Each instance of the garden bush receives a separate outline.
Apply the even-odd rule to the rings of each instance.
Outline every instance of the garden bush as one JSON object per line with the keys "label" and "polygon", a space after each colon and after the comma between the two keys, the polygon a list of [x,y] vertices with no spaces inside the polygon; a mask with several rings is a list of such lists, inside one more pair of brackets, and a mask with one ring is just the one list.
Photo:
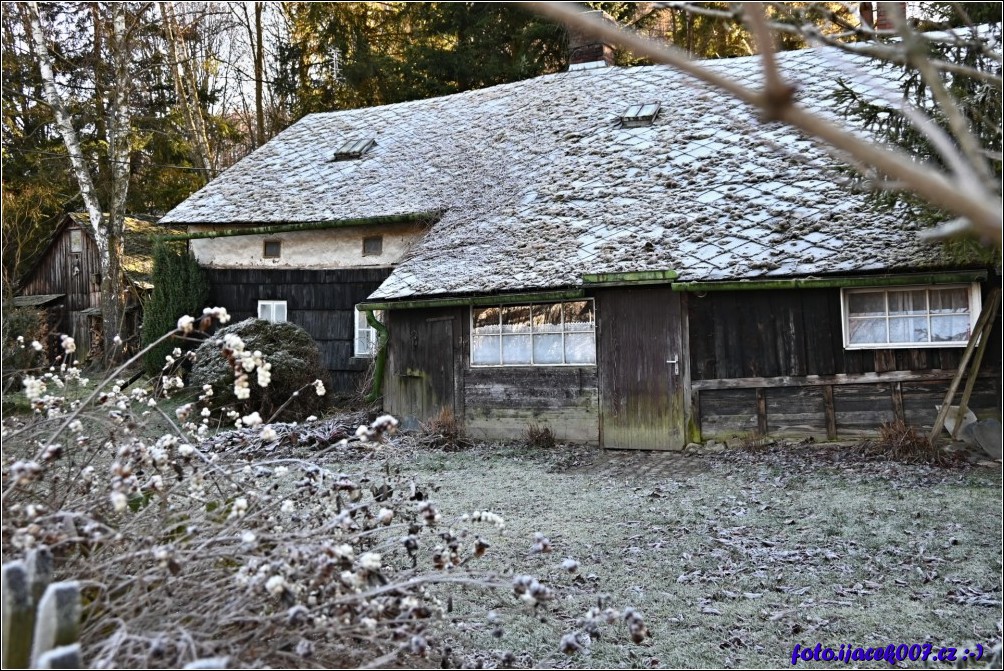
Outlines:
{"label": "garden bush", "polygon": [[2,316],[2,328],[3,336],[2,353],[3,387],[4,393],[19,386],[22,378],[22,372],[39,365],[44,357],[44,351],[48,333],[48,327],[44,311],[31,308],[4,308]]}
{"label": "garden bush", "polygon": [[[326,390],[328,378],[317,343],[300,327],[288,322],[275,323],[252,318],[223,328],[195,350],[195,360],[189,376],[190,385],[198,387],[211,387],[210,408],[215,409],[228,405],[243,416],[256,411],[266,421],[278,412],[276,419],[283,421],[299,421],[309,416],[320,414],[327,406]],[[253,376],[249,367],[255,360],[264,364],[255,364]],[[234,383],[243,375],[247,380],[246,384]]]}
{"label": "garden bush", "polygon": [[[118,376],[142,359],[142,352],[93,386],[73,367],[57,366],[37,378],[26,372],[23,392],[34,407],[31,416],[5,419],[1,539],[4,559],[22,559],[31,549],[48,549],[54,555],[54,580],[76,579],[82,590],[80,642],[85,665],[97,668],[212,668],[369,667],[458,666],[447,640],[432,626],[449,618],[454,599],[493,603],[480,590],[510,592],[509,600],[544,618],[548,603],[561,598],[556,588],[529,575],[479,575],[476,561],[506,540],[504,519],[486,510],[444,512],[431,497],[440,487],[380,462],[398,422],[387,414],[353,431],[324,421],[285,427],[268,425],[255,410],[240,418],[242,428],[213,436],[207,429],[214,419],[235,411],[231,408],[209,409],[220,400],[215,392],[179,406],[171,397],[182,385],[177,377],[162,376],[160,384],[127,386]],[[224,362],[251,360],[245,372],[254,375],[269,362],[238,345],[234,338],[273,335],[288,345],[301,331],[289,324],[268,328],[252,320],[209,338],[199,358],[210,361],[212,347],[225,349]],[[635,642],[647,636],[643,620],[631,609],[591,608],[556,645],[574,655],[605,626],[621,619]],[[322,424],[315,434],[341,437],[323,451],[333,464],[302,452],[300,430]],[[214,319],[227,322],[226,311],[215,307],[199,320],[183,316],[169,338],[211,330]],[[252,442],[269,447],[250,464],[242,448]],[[87,398],[71,401],[61,390],[79,387]],[[551,544],[540,533],[534,552],[549,552]],[[284,359],[281,349],[271,349],[276,372]],[[480,614],[464,627],[477,627],[489,614]],[[266,375],[261,381],[270,387],[280,379]],[[72,354],[72,342],[63,340],[65,354]],[[503,665],[515,656],[502,650]]]}

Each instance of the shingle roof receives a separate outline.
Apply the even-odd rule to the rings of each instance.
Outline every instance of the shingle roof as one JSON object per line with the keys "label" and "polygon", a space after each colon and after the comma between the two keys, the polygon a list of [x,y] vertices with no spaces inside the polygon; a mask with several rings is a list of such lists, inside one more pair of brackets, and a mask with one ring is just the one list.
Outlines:
{"label": "shingle roof", "polygon": [[[577,70],[440,98],[305,117],[170,212],[163,224],[305,222],[442,210],[442,217],[371,297],[381,299],[578,286],[582,274],[672,269],[684,280],[779,277],[935,267],[941,264],[938,247],[919,242],[914,224],[867,204],[866,196],[848,191],[832,157],[785,125],[760,123],[754,110],[665,66]],[[871,97],[900,97],[888,70],[878,71],[869,59],[826,47],[778,54],[783,73],[799,86],[798,101],[839,121],[832,98],[838,74]],[[708,66],[752,87],[761,80],[761,61],[751,57],[705,62]],[[630,105],[657,101],[663,108],[652,126],[622,129],[618,119]],[[334,162],[332,153],[349,138],[372,136],[378,143],[360,160]]]}
{"label": "shingle roof", "polygon": [[[151,218],[139,216],[124,216],[124,226],[123,245],[124,249],[121,263],[124,271],[131,280],[146,288],[150,288],[153,270],[153,245],[155,236],[168,234],[172,232],[158,226]],[[73,212],[68,216],[90,236],[92,233],[89,216],[86,212]],[[179,229],[177,233],[184,232]]]}

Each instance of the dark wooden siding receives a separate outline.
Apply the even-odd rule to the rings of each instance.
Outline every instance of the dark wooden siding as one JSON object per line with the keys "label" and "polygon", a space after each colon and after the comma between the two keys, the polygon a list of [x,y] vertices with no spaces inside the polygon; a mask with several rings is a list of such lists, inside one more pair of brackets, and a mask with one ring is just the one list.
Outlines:
{"label": "dark wooden siding", "polygon": [[353,359],[354,319],[354,306],[367,298],[391,272],[389,268],[374,269],[303,270],[247,269],[205,269],[210,285],[210,304],[226,307],[236,321],[257,316],[258,300],[287,300],[287,319],[304,328],[319,345],[324,362],[330,373],[333,391],[337,393],[353,393],[363,384],[369,361]]}
{"label": "dark wooden siding", "polygon": [[[949,384],[948,380],[920,381],[916,382],[832,385],[833,436],[827,428],[826,387],[822,385],[794,387],[772,387],[759,390],[766,398],[767,434],[777,437],[801,437],[810,436],[819,440],[875,435],[880,425],[900,417],[909,425],[930,431],[935,417],[935,406],[942,403]],[[703,390],[699,392],[702,438],[726,440],[759,433],[757,388]],[[994,376],[982,376],[977,382],[969,405],[980,419],[999,416],[1000,383]],[[901,399],[901,410],[897,410],[897,393]]]}
{"label": "dark wooden siding", "polygon": [[[73,313],[100,306],[100,285],[91,281],[101,270],[100,259],[97,247],[89,235],[75,224],[63,227],[33,271],[22,290],[23,295],[66,294],[60,307],[56,309],[55,329],[78,338],[82,335],[73,332]],[[71,252],[70,230],[81,231],[82,251],[78,253]],[[78,339],[78,348],[87,351],[80,344]]]}
{"label": "dark wooden siding", "polygon": [[[760,433],[765,426],[769,435],[810,436],[825,439],[875,434],[880,424],[899,417],[914,426],[931,428],[936,405],[942,402],[950,380],[961,359],[964,348],[896,349],[847,351],[843,347],[840,289],[806,289],[766,291],[710,292],[704,296],[690,295],[688,305],[694,407],[703,439]],[[970,406],[979,417],[1000,416],[1000,348],[988,349]],[[999,313],[990,342],[1000,343],[1001,321]]]}
{"label": "dark wooden siding", "polygon": [[470,368],[464,370],[465,424],[471,432],[488,439],[518,439],[530,423],[549,427],[559,440],[596,444],[598,440],[598,400],[596,367],[528,367]]}
{"label": "dark wooden siding", "polygon": [[418,423],[427,421],[445,408],[459,416],[456,405],[457,343],[460,331],[460,310],[455,308],[425,310],[421,309],[390,311],[386,319],[389,331],[388,357],[384,385],[384,405],[386,410],[403,421],[405,428],[415,428]]}
{"label": "dark wooden siding", "polygon": [[[596,291],[597,340],[601,407],[601,439],[603,447],[629,449],[682,449],[684,445],[684,394],[681,372],[685,367],[681,341],[681,296],[667,286],[600,289]],[[675,358],[676,363],[667,363]]]}
{"label": "dark wooden siding", "polygon": [[962,348],[844,350],[839,289],[806,289],[766,291],[710,292],[704,297],[690,295],[689,308],[691,338],[692,380],[732,378],[849,374],[906,370],[956,369],[962,354]]}
{"label": "dark wooden siding", "polygon": [[390,333],[387,368],[384,380],[384,408],[412,427],[433,417],[444,407],[452,410],[472,436],[483,439],[518,439],[530,423],[549,427],[559,440],[594,443],[598,442],[598,392],[595,366],[569,367],[471,367],[469,357],[470,307],[391,311],[387,319]]}

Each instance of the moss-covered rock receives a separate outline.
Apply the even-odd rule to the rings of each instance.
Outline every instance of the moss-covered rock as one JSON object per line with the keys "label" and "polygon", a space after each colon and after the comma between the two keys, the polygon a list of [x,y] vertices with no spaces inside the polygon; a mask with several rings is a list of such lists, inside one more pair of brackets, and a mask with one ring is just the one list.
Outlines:
{"label": "moss-covered rock", "polygon": [[[299,421],[311,415],[319,415],[328,406],[327,395],[319,397],[311,383],[319,379],[328,387],[328,374],[323,364],[317,343],[300,327],[289,322],[277,323],[251,318],[221,329],[196,350],[196,359],[189,376],[190,385],[200,387],[209,383],[214,390],[210,399],[212,408],[230,406],[244,414],[256,411],[267,421],[277,409],[292,398],[276,419],[283,421]],[[229,333],[239,336],[248,352],[259,351],[271,366],[271,380],[267,387],[259,386],[255,372],[249,374],[250,398],[238,400],[234,392],[234,365],[224,354],[222,342]]]}

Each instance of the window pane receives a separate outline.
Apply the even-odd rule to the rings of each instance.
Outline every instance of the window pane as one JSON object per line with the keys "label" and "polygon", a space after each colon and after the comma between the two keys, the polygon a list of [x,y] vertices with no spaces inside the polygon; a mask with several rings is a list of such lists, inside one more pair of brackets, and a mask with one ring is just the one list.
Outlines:
{"label": "window pane", "polygon": [[370,332],[366,331],[359,331],[355,343],[355,352],[357,356],[371,356],[374,350],[373,343]]}
{"label": "window pane", "polygon": [[559,332],[561,329],[561,313],[562,307],[560,303],[552,304],[535,304],[532,306],[533,312],[533,330],[536,332]]}
{"label": "window pane", "polygon": [[889,343],[924,343],[928,342],[928,332],[927,317],[921,318],[889,318]]}
{"label": "window pane", "polygon": [[70,231],[70,251],[73,253],[78,253],[82,252],[82,230],[75,229]]}
{"label": "window pane", "polygon": [[560,364],[563,362],[562,355],[562,336],[559,334],[535,334],[533,337],[533,355],[535,364]]}
{"label": "window pane", "polygon": [[356,309],[356,326],[357,330],[359,329],[368,328],[368,324],[365,311],[360,310]]}
{"label": "window pane", "polygon": [[527,364],[531,363],[531,336],[527,335],[517,335],[513,336],[502,336],[502,364]]}
{"label": "window pane", "polygon": [[968,313],[969,309],[969,290],[964,288],[956,288],[954,289],[933,289],[930,291],[931,313]]}
{"label": "window pane", "polygon": [[595,342],[593,333],[571,333],[565,335],[565,362],[571,364],[595,363]]}
{"label": "window pane", "polygon": [[284,322],[287,320],[286,315],[286,304],[284,301],[275,303],[273,307],[273,320],[276,322]]}
{"label": "window pane", "polygon": [[530,329],[530,305],[522,306],[507,306],[502,308],[501,321],[502,333],[529,333]]}
{"label": "window pane", "polygon": [[886,343],[886,319],[856,319],[850,318],[848,322],[849,336],[848,340],[849,344]]}
{"label": "window pane", "polygon": [[866,293],[852,293],[848,295],[848,310],[850,315],[859,316],[880,316],[885,315],[885,295],[881,292],[870,292]]}
{"label": "window pane", "polygon": [[564,309],[565,331],[591,331],[593,328],[593,307],[591,301],[578,301],[574,302],[569,302],[564,304]]}
{"label": "window pane", "polygon": [[482,309],[474,309],[474,331],[478,334],[499,333],[500,329],[500,308],[496,307]]}
{"label": "window pane", "polygon": [[967,315],[960,316],[932,316],[931,321],[932,341],[937,342],[963,342],[968,341],[970,334],[970,321]]}
{"label": "window pane", "polygon": [[272,317],[272,312],[270,303],[259,302],[258,309],[258,317],[259,319],[271,321]]}
{"label": "window pane", "polygon": [[473,336],[471,344],[471,349],[472,363],[478,365],[497,365],[500,363],[499,358],[499,340],[498,336]]}
{"label": "window pane", "polygon": [[915,315],[926,314],[927,310],[926,299],[926,291],[922,290],[916,290],[912,291],[892,291],[888,292],[888,297],[889,311],[890,315],[895,314],[911,314]]}

